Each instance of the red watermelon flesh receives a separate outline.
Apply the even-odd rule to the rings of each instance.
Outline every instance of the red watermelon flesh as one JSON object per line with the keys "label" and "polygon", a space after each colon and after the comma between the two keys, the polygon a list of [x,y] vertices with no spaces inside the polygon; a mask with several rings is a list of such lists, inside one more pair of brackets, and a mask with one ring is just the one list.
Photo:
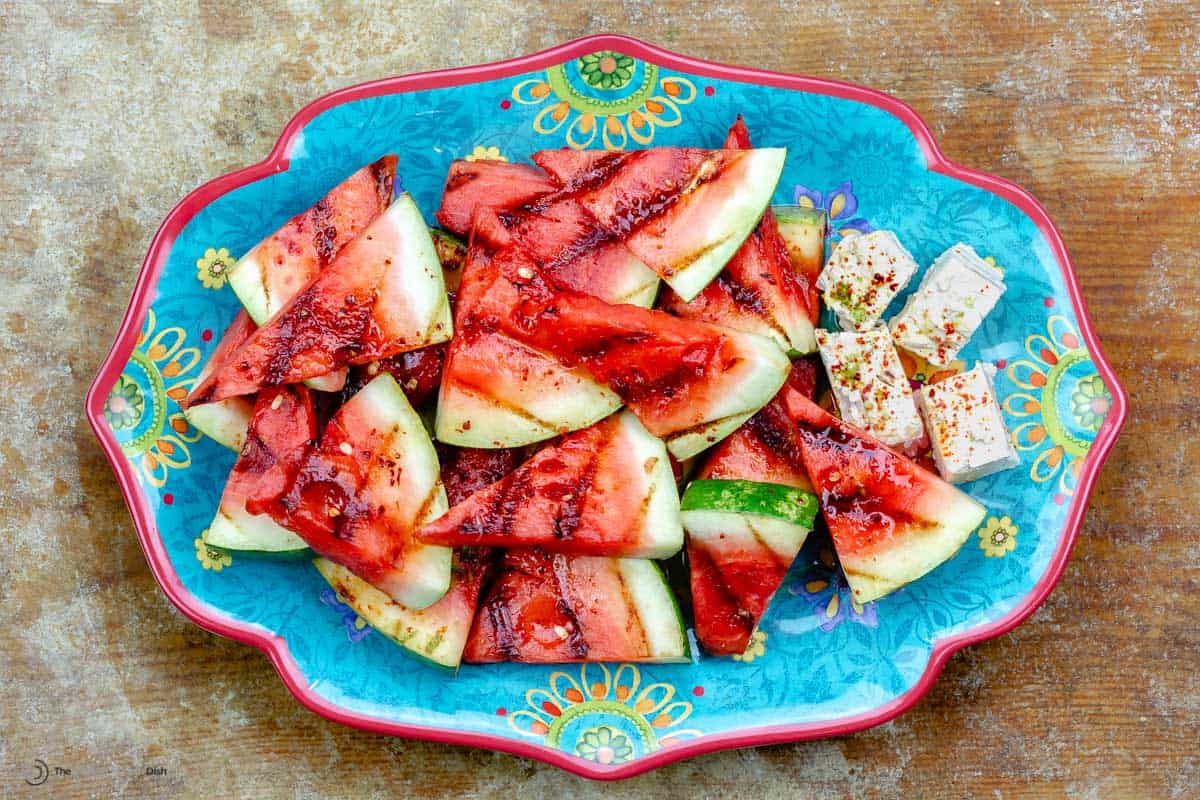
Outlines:
{"label": "red watermelon flesh", "polygon": [[562,292],[521,304],[522,327],[514,327],[514,338],[553,355],[567,367],[582,366],[597,380],[613,389],[654,435],[662,437],[697,426],[711,419],[707,412],[714,388],[728,389],[722,380],[744,356],[724,330],[707,324],[677,319],[666,314],[626,305],[615,307],[582,295]]}
{"label": "red watermelon flesh", "polygon": [[[216,371],[193,392],[193,402],[209,402],[256,391],[261,387],[296,382],[323,375],[341,366],[365,363],[445,340],[451,335],[447,302],[437,264],[399,263],[410,256],[411,214],[419,214],[404,195],[389,210],[340,251],[334,261],[241,345],[222,370]],[[435,260],[437,254],[429,245],[430,257]]]}
{"label": "red watermelon flesh", "polygon": [[438,451],[442,482],[445,487],[449,504],[455,506],[464,501],[473,494],[497,482],[512,472],[520,462],[520,450],[511,448],[485,449],[456,447],[439,444]]}
{"label": "red watermelon flesh", "polygon": [[478,491],[417,532],[418,540],[448,546],[487,545],[505,547],[538,546],[552,552],[620,557],[665,558],[680,550],[683,535],[678,520],[678,499],[664,443],[649,435],[632,414],[616,414],[594,425],[566,435],[546,447],[501,480]]}
{"label": "red watermelon flesh", "polygon": [[243,448],[234,466],[222,498],[223,511],[228,500],[236,497],[241,505],[235,511],[256,514],[264,513],[263,505],[284,495],[295,480],[317,435],[317,422],[310,390],[301,385],[266,388],[257,397]]}
{"label": "red watermelon flesh", "polygon": [[[659,306],[679,316],[707,321],[773,338],[784,350],[812,350],[811,321],[816,319],[819,307],[811,303],[809,277],[796,272],[789,257],[787,245],[780,235],[774,217],[768,207],[758,225],[714,280],[690,301],[686,302],[668,288]],[[729,132],[725,147],[731,149],[750,149],[750,136],[740,115]]]}
{"label": "red watermelon flesh", "polygon": [[733,595],[721,573],[705,549],[689,538],[686,544],[687,559],[690,575],[691,597],[696,637],[705,650],[712,655],[735,655],[745,652],[758,621]]}
{"label": "red watermelon flesh", "polygon": [[[541,663],[662,660],[663,654],[656,651],[653,634],[645,628],[635,596],[631,595],[621,568],[623,559],[553,554],[532,548],[505,551],[499,565],[497,576],[481,602],[465,648],[464,661],[478,663],[509,661]],[[668,656],[676,661],[687,652],[685,645]]]}
{"label": "red watermelon flesh", "polygon": [[311,208],[293,217],[280,229],[255,247],[245,258],[256,262],[268,303],[268,317],[284,305],[334,259],[338,252],[386,210],[392,199],[397,156],[388,155],[358,170],[333,189]]}
{"label": "red watermelon flesh", "polygon": [[[447,585],[429,587],[421,582],[437,576],[412,574],[417,565],[437,558],[413,538],[413,532],[445,503],[441,483],[437,480],[436,457],[429,442],[427,458],[420,449],[423,443],[413,440],[420,423],[408,408],[409,418],[396,415],[396,406],[405,407],[405,401],[390,377],[379,376],[335,413],[285,494],[277,499],[255,503],[252,513],[269,513],[282,526],[297,533],[316,553],[344,566],[403,605],[422,609],[443,595]],[[449,578],[449,556],[446,552],[445,577]]]}
{"label": "red watermelon flesh", "polygon": [[[234,317],[199,376],[197,384],[202,385],[207,377],[230,366],[231,358],[246,340],[257,330],[257,326],[244,309]],[[182,405],[186,409],[195,403],[196,390],[194,389]]]}
{"label": "red watermelon flesh", "polygon": [[796,391],[785,391],[784,406],[798,430],[803,463],[816,490],[836,551],[857,602],[872,601],[922,576],[951,557],[985,518],[987,509],[957,488],[860,430],[836,418]]}
{"label": "red watermelon flesh", "polygon": [[472,221],[479,207],[485,206],[497,212],[513,210],[532,203],[544,196],[557,190],[560,186],[535,167],[492,160],[469,161],[456,159],[451,165],[444,188],[441,205],[435,216],[447,230],[464,237],[470,233]]}

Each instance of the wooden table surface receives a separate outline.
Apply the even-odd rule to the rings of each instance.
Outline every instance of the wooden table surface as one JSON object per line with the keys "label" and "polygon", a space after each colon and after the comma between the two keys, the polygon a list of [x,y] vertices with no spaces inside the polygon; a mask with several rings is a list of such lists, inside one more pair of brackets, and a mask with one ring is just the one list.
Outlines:
{"label": "wooden table surface", "polygon": [[[882,4],[865,0],[776,4],[754,11],[723,1],[698,12],[682,2],[389,3],[387,10],[305,10],[300,2],[255,11],[247,2],[16,3],[0,1],[0,276],[0,364],[5,400],[0,423],[0,609],[0,792],[6,797],[276,797],[450,795],[592,796],[608,791],[646,798],[675,792],[697,797],[1200,797],[1200,529],[1194,516],[1200,491],[1200,362],[1196,354],[1200,324],[1200,32],[1196,2],[1018,2]],[[308,100],[340,86],[392,74],[500,59],[601,30],[624,32],[700,57],[853,81],[894,93],[922,113],[951,159],[1017,181],[1041,199],[1065,236],[1101,339],[1131,395],[1132,417],[1101,478],[1072,560],[1048,603],[1020,629],[954,656],[934,688],[913,710],[891,723],[851,737],[707,755],[607,788],[507,755],[385,738],[330,724],[297,706],[260,652],[203,632],[172,609],[150,576],[113,478],[81,414],[83,395],[117,328],[150,236],[175,201],[205,179],[262,158],[289,117]],[[35,757],[53,770],[45,786],[29,787]]]}

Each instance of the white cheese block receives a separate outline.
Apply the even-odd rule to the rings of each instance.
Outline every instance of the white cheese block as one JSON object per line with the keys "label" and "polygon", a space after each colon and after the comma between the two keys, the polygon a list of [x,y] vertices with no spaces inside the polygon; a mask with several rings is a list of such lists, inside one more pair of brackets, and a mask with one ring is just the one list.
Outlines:
{"label": "white cheese block", "polygon": [[816,331],[817,346],[828,376],[840,416],[849,423],[870,433],[886,444],[901,447],[919,442],[924,437],[924,429],[914,401],[913,393],[887,328],[880,325],[868,331],[833,332],[821,330]]}
{"label": "white cheese block", "polygon": [[896,295],[905,288],[918,269],[916,262],[891,231],[875,231],[870,233],[854,235],[841,240],[834,249],[816,283],[827,306],[834,311],[842,329],[864,331],[874,327]]}
{"label": "white cheese block", "polygon": [[898,345],[938,366],[949,365],[970,339],[1006,289],[1000,272],[979,257],[970,246],[960,243],[950,248],[937,258],[923,277],[919,286],[899,314],[892,319],[890,325],[894,339]]}
{"label": "white cheese block", "polygon": [[973,369],[922,387],[918,398],[930,435],[935,462],[943,478],[952,483],[967,482],[1017,465],[1019,461],[1004,422],[993,384],[994,368],[985,364],[977,364]]}

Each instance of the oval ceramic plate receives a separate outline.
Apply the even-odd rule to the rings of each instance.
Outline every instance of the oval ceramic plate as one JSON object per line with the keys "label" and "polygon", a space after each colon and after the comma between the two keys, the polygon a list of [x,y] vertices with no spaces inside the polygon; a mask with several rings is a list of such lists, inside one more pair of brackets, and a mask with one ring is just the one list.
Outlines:
{"label": "oval ceramic plate", "polygon": [[[379,732],[499,749],[546,761],[593,778],[629,776],[680,758],[713,750],[847,733],[886,721],[910,707],[931,685],[950,652],[1011,629],[1041,604],[1064,568],[1098,471],[1126,416],[1126,399],[1095,339],[1061,238],[1039,203],[1014,184],[948,163],[913,110],[887,95],[845,84],[701,62],[622,37],[596,36],[501,64],[392,78],[343,90],[314,101],[291,121],[266,161],[200,186],[169,214],[150,246],[120,333],[87,398],[87,414],[115,470],[152,570],[169,599],[200,626],[264,649],[299,701],[331,719]],[[224,267],[356,168],[390,151],[401,155],[401,181],[431,220],[449,163],[456,157],[525,158],[536,149],[683,145],[718,147],[737,113],[744,114],[757,146],[787,146],[788,160],[774,202],[810,204],[828,210],[833,240],[850,230],[894,229],[923,265],[955,241],[967,241],[1003,269],[1009,291],[952,370],[983,360],[998,367],[998,387],[1021,466],[965,487],[990,509],[985,523],[955,558],[925,578],[879,602],[858,606],[818,540],[802,553],[744,657],[695,657],[691,665],[466,666],[455,676],[418,664],[355,617],[308,564],[233,559],[205,550],[200,541],[235,456],[189,427],[178,406],[239,304],[225,282]],[[915,381],[929,377],[927,364],[906,364]]]}

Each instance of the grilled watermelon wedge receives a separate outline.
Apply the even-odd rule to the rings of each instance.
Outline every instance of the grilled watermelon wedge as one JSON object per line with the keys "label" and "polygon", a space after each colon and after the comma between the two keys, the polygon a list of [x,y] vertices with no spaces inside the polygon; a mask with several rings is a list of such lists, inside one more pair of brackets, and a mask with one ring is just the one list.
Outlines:
{"label": "grilled watermelon wedge", "polygon": [[[816,351],[813,324],[819,307],[810,304],[808,276],[797,272],[790,258],[788,244],[781,238],[773,213],[768,208],[756,227],[713,281],[689,302],[670,290],[660,302],[661,307],[678,316],[707,321],[774,339],[781,348],[793,354],[803,354]],[[749,134],[740,115],[727,137],[726,147],[732,149],[750,149]]]}
{"label": "grilled watermelon wedge", "polygon": [[986,516],[986,508],[955,487],[860,430],[836,418],[796,391],[787,391],[784,400],[787,412],[797,427],[804,465],[821,501],[821,508],[850,588],[859,604],[875,600],[926,574],[953,556]]}
{"label": "grilled watermelon wedge", "polygon": [[717,656],[743,653],[754,630],[812,528],[817,502],[800,457],[798,438],[783,405],[782,395],[791,389],[810,396],[815,388],[816,368],[810,361],[797,361],[783,391],[749,421],[713,449],[684,494],[681,517],[688,536],[688,552],[696,636],[706,651]]}
{"label": "grilled watermelon wedge", "polygon": [[288,386],[265,389],[257,396],[242,449],[225,486],[216,515],[202,538],[210,546],[247,555],[302,556],[311,554],[307,544],[294,533],[282,527],[269,515],[248,510],[247,504],[260,496],[278,496],[285,492],[297,475],[316,436],[316,417],[310,392],[304,386]]}
{"label": "grilled watermelon wedge", "polygon": [[[438,441],[461,447],[478,448],[518,447],[586,427],[618,410],[622,402],[614,392],[592,379],[583,368],[564,366],[550,356],[517,341],[498,328],[494,318],[511,310],[512,293],[501,299],[491,295],[496,282],[495,242],[512,247],[511,239],[494,214],[482,214],[469,248],[455,308],[455,338],[450,342],[439,390],[435,431]],[[519,269],[528,268],[531,262],[523,261]]]}
{"label": "grilled watermelon wedge", "polygon": [[[770,209],[780,236],[784,244],[796,281],[802,289],[810,327],[818,323],[820,312],[820,292],[816,284],[825,263],[824,245],[828,227],[828,220],[825,210],[791,205],[775,205]],[[794,324],[803,325],[798,319]]]}
{"label": "grilled watermelon wedge", "polygon": [[429,233],[411,196],[403,194],[303,289],[240,346],[226,363],[193,392],[193,402],[210,402],[256,391],[260,387],[302,381],[347,365],[364,363],[450,339],[452,331],[450,311],[437,254]]}
{"label": "grilled watermelon wedge", "polygon": [[659,283],[658,276],[638,259],[619,241],[612,241],[597,232],[595,220],[558,181],[529,166],[487,160],[474,162],[454,161],[449,171],[437,220],[449,230],[463,237],[469,233],[476,213],[482,209],[498,214],[511,235],[516,236],[547,272],[563,286],[593,295],[611,303],[630,303],[647,307],[653,304]]}
{"label": "grilled watermelon wedge", "polygon": [[634,662],[687,662],[691,654],[677,603],[659,567],[654,561],[554,554],[531,548],[506,551],[498,569],[498,574],[481,603],[465,648],[464,661],[480,663],[511,661],[542,663],[615,661]]}
{"label": "grilled watermelon wedge", "polygon": [[[264,324],[331,262],[338,252],[386,210],[392,198],[397,157],[390,154],[356,171],[309,209],[291,218],[284,226],[254,247],[236,263],[229,273],[229,284],[255,323]],[[307,381],[312,388],[327,391],[339,391],[346,377],[345,369],[337,369],[327,374],[311,378]]]}
{"label": "grilled watermelon wedge", "polygon": [[276,499],[263,498],[248,505],[249,510],[265,510],[307,542],[318,554],[340,564],[405,607],[421,610],[445,595],[450,582],[451,550],[420,544],[412,535],[419,526],[444,513],[447,506],[436,453],[422,422],[391,375],[381,374],[345,403],[328,422],[318,446],[312,450],[286,494]]}
{"label": "grilled watermelon wedge", "polygon": [[[203,433],[229,449],[240,452],[246,440],[246,433],[255,404],[253,396],[236,396],[222,401],[192,405],[188,399],[183,404],[184,413],[189,422]],[[256,329],[256,325],[243,309],[234,318],[226,330],[210,358],[197,376],[197,383],[202,384],[213,372],[226,366],[229,358]]]}
{"label": "grilled watermelon wedge", "polygon": [[782,350],[763,337],[626,305],[612,306],[578,293],[547,291],[522,276],[531,270],[518,267],[514,278],[500,275],[490,297],[497,303],[512,301],[514,310],[506,318],[512,337],[553,356],[566,367],[582,367],[598,382],[613,389],[653,435],[665,439],[671,454],[682,462],[728,435],[779,391],[790,365]]}
{"label": "grilled watermelon wedge", "polygon": [[754,229],[770,201],[787,155],[785,149],[703,150],[692,148],[656,148],[619,154],[571,155],[546,150],[532,157],[555,176],[597,222],[599,236],[622,242],[634,255],[663,278],[685,301],[693,298],[711,281]]}
{"label": "grilled watermelon wedge", "polygon": [[397,156],[389,155],[356,171],[309,209],[293,217],[282,227],[246,253],[229,272],[229,283],[254,322],[261,326],[277,313],[323,269],[330,264],[341,249],[363,231],[387,209],[392,199]]}
{"label": "grilled watermelon wedge", "polygon": [[507,548],[537,546],[554,553],[664,559],[678,552],[684,540],[679,518],[679,500],[667,451],[662,441],[649,434],[633,414],[623,411],[587,428],[566,435],[546,447],[501,480],[478,491],[417,532],[417,538],[425,543],[451,546],[488,545]]}
{"label": "grilled watermelon wedge", "polygon": [[415,610],[398,603],[386,594],[360,578],[345,567],[323,558],[314,561],[318,570],[345,603],[349,606],[369,625],[421,661],[440,667],[455,669],[459,666],[475,613],[481,589],[490,567],[494,554],[468,548],[454,552],[450,588],[440,600],[423,609]]}

